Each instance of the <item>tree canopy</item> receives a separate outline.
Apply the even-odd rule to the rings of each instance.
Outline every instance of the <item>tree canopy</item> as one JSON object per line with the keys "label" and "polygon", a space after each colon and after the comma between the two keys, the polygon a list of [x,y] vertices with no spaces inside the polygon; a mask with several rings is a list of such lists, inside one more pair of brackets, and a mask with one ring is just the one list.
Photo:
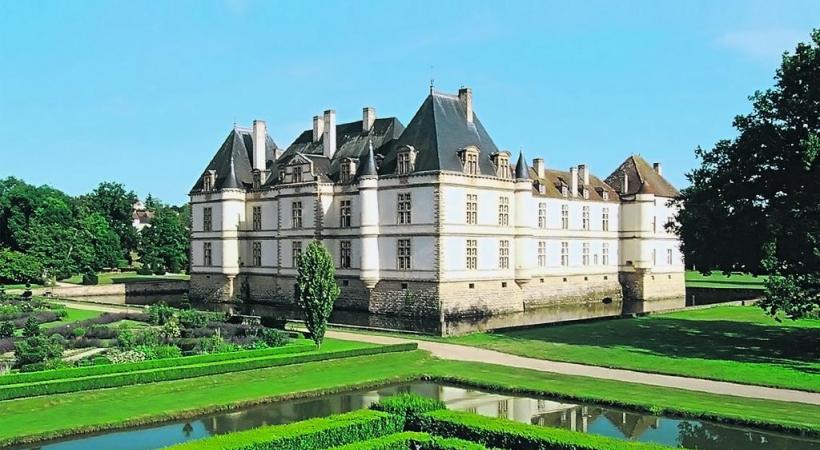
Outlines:
{"label": "tree canopy", "polygon": [[703,272],[714,270],[771,274],[763,307],[773,314],[782,311],[794,319],[817,311],[820,305],[820,157],[820,30],[814,30],[811,42],[798,44],[795,50],[784,54],[772,88],[756,92],[750,97],[753,109],[751,113],[737,116],[733,124],[739,135],[733,139],[720,141],[710,150],[696,149],[701,166],[687,175],[691,186],[683,190],[679,203],[681,207],[675,228],[682,238],[682,249],[687,262]]}
{"label": "tree canopy", "polygon": [[318,241],[312,241],[304,252],[299,258],[297,264],[297,303],[304,313],[306,326],[317,346],[320,346],[325,334],[327,323],[333,308],[334,302],[340,293],[340,289],[335,281],[335,269],[332,258],[323,244]]}

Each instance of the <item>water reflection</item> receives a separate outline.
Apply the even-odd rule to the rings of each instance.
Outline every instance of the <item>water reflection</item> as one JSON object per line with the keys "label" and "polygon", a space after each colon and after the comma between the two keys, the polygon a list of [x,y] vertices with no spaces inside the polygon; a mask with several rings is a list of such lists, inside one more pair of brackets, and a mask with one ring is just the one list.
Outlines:
{"label": "water reflection", "polygon": [[306,400],[285,401],[248,408],[234,412],[213,414],[193,420],[162,424],[157,426],[76,438],[78,439],[48,443],[37,448],[52,450],[107,449],[136,450],[153,449],[194,439],[267,425],[280,424],[345,412],[367,407],[380,399],[401,392],[410,392],[444,401],[450,409],[470,412],[491,417],[501,417],[525,423],[602,435],[633,441],[661,443],[668,446],[704,450],[820,450],[820,441],[705,422],[647,415],[600,406],[570,403],[554,400],[519,397],[428,383],[415,383]]}

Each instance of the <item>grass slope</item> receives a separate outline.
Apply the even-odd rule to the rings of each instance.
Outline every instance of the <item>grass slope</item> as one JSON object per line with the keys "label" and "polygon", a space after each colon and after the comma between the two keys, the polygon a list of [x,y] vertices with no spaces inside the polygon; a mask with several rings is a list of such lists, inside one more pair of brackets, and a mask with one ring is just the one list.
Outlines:
{"label": "grass slope", "polygon": [[447,379],[480,387],[532,394],[551,395],[660,412],[664,411],[746,424],[762,423],[770,429],[800,429],[820,434],[820,406],[761,400],[754,400],[603,380],[546,373],[491,365],[437,360],[422,351],[413,351],[239,372],[190,379],[6,401],[0,403],[0,444],[30,440],[34,437],[54,437],[80,431],[92,431],[194,416],[198,414],[285,398],[304,397],[411,380],[424,376]]}
{"label": "grass slope", "polygon": [[82,309],[78,309],[67,307],[64,309],[67,311],[68,315],[60,320],[53,322],[42,324],[42,328],[51,328],[67,324],[97,317],[101,315],[101,311]]}
{"label": "grass slope", "polygon": [[[183,274],[150,275],[139,275],[133,272],[104,272],[98,274],[98,284],[115,284],[152,281],[168,281],[189,280],[191,276]],[[73,284],[82,284],[82,275],[75,275],[66,279],[60,281]]]}
{"label": "grass slope", "polygon": [[548,326],[519,330],[482,333],[444,339],[445,342],[481,347],[522,356],[644,371],[820,392],[820,320],[783,321],[779,324],[757,307],[721,306],[710,308],[634,318]]}
{"label": "grass slope", "polygon": [[767,278],[766,276],[754,276],[746,274],[736,273],[727,276],[718,271],[713,271],[708,275],[704,275],[696,271],[686,271],[685,276],[685,281],[686,287],[707,288],[738,289],[765,289],[764,283]]}

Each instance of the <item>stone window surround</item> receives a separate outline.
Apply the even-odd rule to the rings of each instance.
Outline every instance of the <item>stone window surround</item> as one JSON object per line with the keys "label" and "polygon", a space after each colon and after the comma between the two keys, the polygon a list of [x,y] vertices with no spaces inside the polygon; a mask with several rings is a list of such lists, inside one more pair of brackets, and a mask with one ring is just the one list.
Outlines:
{"label": "stone window surround", "polygon": [[212,214],[212,207],[203,207],[203,232],[209,232],[213,231]]}
{"label": "stone window surround", "polygon": [[291,227],[294,229],[300,229],[303,227],[302,216],[302,201],[293,201],[291,204]]}
{"label": "stone window surround", "polygon": [[411,270],[411,258],[412,254],[411,239],[397,239],[397,270]]}
{"label": "stone window surround", "polygon": [[351,253],[352,255],[351,247],[351,240],[339,240],[340,248],[340,268],[345,269],[351,268]]}

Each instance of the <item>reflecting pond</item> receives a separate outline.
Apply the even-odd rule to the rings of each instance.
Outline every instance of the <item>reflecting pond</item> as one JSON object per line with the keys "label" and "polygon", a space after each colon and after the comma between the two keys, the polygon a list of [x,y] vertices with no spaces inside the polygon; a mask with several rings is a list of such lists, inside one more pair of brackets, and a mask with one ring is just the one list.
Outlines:
{"label": "reflecting pond", "polygon": [[444,401],[449,409],[471,412],[491,417],[500,417],[541,426],[556,427],[634,441],[658,443],[674,447],[708,450],[820,450],[820,440],[706,422],[643,414],[609,407],[574,403],[546,398],[531,398],[501,394],[433,383],[419,382],[308,399],[285,401],[208,415],[185,421],[163,423],[152,426],[77,437],[73,439],[45,442],[39,445],[17,447],[28,449],[71,450],[109,449],[130,450],[154,449],[194,439],[267,425],[287,423],[364,408],[382,398],[404,392],[409,392]]}

